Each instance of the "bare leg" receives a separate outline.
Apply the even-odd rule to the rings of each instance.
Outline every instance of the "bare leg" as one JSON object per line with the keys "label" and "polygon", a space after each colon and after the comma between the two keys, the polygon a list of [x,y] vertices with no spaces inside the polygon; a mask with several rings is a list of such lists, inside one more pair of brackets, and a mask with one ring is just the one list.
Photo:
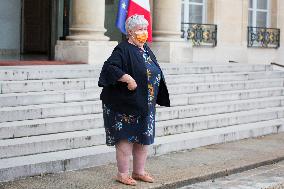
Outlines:
{"label": "bare leg", "polygon": [[147,145],[135,144],[133,144],[133,152],[132,150],[133,156],[133,172],[140,175],[144,175],[144,170],[146,162],[148,149]]}
{"label": "bare leg", "polygon": [[129,165],[130,157],[132,152],[133,146],[133,144],[128,142],[127,140],[121,140],[116,146],[116,157],[118,170],[119,174],[126,175],[128,175],[129,171]]}

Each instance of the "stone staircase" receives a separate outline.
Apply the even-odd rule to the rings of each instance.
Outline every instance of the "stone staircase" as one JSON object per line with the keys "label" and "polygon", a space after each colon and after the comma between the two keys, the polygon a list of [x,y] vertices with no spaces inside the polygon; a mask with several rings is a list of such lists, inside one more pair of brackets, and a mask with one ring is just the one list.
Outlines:
{"label": "stone staircase", "polygon": [[[114,148],[105,146],[105,135],[103,125],[101,104],[99,97],[101,89],[97,87],[98,76],[100,71],[100,66],[80,65],[66,65],[64,66],[33,66],[1,67],[0,72],[0,182],[36,175],[79,169],[106,164],[115,161]],[[284,131],[284,71],[276,71],[269,65],[229,64],[215,65],[180,64],[161,64],[164,71],[170,94],[172,107],[157,107],[156,139],[154,144],[150,148],[150,155],[159,155],[175,151],[190,149],[202,146],[270,134]]]}

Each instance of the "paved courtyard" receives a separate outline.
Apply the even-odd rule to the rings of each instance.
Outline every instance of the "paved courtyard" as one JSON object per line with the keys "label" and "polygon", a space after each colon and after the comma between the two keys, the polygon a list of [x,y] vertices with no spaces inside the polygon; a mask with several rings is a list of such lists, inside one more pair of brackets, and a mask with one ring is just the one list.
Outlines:
{"label": "paved courtyard", "polygon": [[280,189],[284,188],[284,161],[278,163],[270,165],[264,166],[247,171],[240,173],[217,179],[195,184],[180,188],[181,189],[237,189]]}
{"label": "paved courtyard", "polygon": [[[222,144],[216,145],[212,145],[194,149],[189,151],[185,151],[149,158],[147,165],[147,170],[154,175],[156,182],[152,184],[139,182],[135,188],[150,188],[161,189],[180,188],[186,186],[190,186],[187,188],[206,188],[210,189],[221,188],[229,188],[252,189],[267,188],[278,185],[284,182],[284,133],[281,133],[272,135]],[[106,189],[110,188],[115,189],[119,189],[130,188],[114,181],[114,176],[116,172],[116,168],[115,164],[111,164],[77,171],[70,171],[56,174],[42,175],[5,183],[0,183],[0,189]],[[208,182],[196,184],[207,180]],[[212,184],[212,178],[216,180]],[[224,176],[231,175],[227,177]]]}

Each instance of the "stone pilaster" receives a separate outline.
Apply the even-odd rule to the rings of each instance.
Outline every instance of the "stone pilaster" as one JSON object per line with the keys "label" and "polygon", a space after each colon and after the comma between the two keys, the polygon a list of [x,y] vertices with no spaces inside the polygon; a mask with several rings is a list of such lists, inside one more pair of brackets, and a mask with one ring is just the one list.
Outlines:
{"label": "stone pilaster", "polygon": [[153,3],[153,42],[150,46],[155,53],[157,57],[160,62],[183,63],[190,62],[192,61],[191,48],[190,44],[181,39],[181,0],[174,0],[176,1],[168,0],[154,0]]}
{"label": "stone pilaster", "polygon": [[230,61],[243,62],[241,63],[247,62],[247,45],[246,41],[247,37],[248,13],[248,0],[214,0],[214,24],[217,24],[218,30],[218,35],[217,37],[218,43],[216,48],[214,48],[214,52],[212,55],[215,57],[210,57],[212,61],[220,63],[227,63]]}
{"label": "stone pilaster", "polygon": [[282,0],[278,0],[278,8],[277,12],[278,18],[277,20],[278,24],[277,22],[277,27],[280,28],[280,33],[281,31],[280,38],[280,47],[277,51],[277,55],[276,62],[277,62],[284,65],[284,1]]}

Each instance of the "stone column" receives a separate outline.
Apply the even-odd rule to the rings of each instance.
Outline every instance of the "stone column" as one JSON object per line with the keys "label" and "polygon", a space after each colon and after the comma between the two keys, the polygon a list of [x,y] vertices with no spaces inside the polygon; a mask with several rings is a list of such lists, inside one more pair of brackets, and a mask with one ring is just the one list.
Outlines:
{"label": "stone column", "polygon": [[103,34],[107,31],[104,27],[105,17],[105,0],[73,0],[72,3],[71,15],[72,15],[70,31],[70,36],[67,36],[67,40],[63,41],[58,41],[55,50],[55,59],[60,60],[77,61],[86,62],[90,64],[96,63],[101,64],[109,57],[113,49],[118,43],[113,41],[109,41],[108,42],[109,38]]}
{"label": "stone column", "polygon": [[153,42],[150,46],[155,53],[157,57],[160,62],[182,63],[191,62],[192,60],[191,45],[183,40],[181,37],[181,0],[154,0],[153,3]]}
{"label": "stone column", "polygon": [[88,40],[105,41],[110,39],[103,34],[107,31],[104,27],[105,13],[105,1],[103,0],[73,0],[72,3],[72,9],[71,13],[72,17],[71,21],[72,21],[70,29],[70,33],[71,35],[67,37],[67,39],[74,40]]}
{"label": "stone column", "polygon": [[156,0],[152,3],[154,3],[153,22],[153,41],[180,41],[182,40],[180,36],[181,36],[181,0],[174,0],[176,1],[168,0]]}

